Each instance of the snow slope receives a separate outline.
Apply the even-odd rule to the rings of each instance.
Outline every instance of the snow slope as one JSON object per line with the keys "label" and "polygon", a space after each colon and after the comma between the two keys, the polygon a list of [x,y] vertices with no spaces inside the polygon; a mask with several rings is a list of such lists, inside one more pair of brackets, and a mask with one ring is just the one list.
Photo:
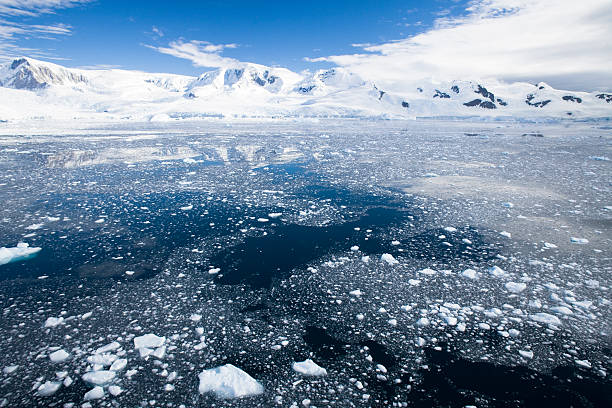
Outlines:
{"label": "snow slope", "polygon": [[20,58],[0,66],[0,121],[43,119],[109,120],[168,120],[212,117],[241,118],[320,117],[404,118],[449,116],[462,117],[484,116],[491,117],[507,116],[522,117],[595,118],[610,117],[612,112],[612,93],[571,92],[553,89],[546,84],[484,82],[464,80],[437,82],[430,80],[407,80],[400,89],[412,91],[396,92],[392,89],[381,89],[374,83],[342,68],[317,71],[311,74],[299,74],[284,68],[272,68],[256,64],[246,63],[207,72],[198,77],[119,70],[91,70],[73,69],[28,58]]}

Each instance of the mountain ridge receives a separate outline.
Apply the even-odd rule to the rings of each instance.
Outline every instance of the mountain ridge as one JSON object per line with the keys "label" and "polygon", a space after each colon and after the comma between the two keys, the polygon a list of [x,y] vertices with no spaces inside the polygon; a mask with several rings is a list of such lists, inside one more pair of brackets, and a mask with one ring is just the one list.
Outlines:
{"label": "mountain ridge", "polygon": [[78,118],[153,120],[164,120],[209,117],[319,117],[412,118],[421,116],[494,117],[498,116],[577,118],[610,117],[612,113],[612,94],[603,92],[572,92],[555,89],[542,82],[534,85],[525,83],[487,83],[471,80],[436,81],[430,80],[407,80],[402,86],[403,92],[377,86],[374,82],[340,67],[319,70],[312,73],[296,73],[287,69],[250,63],[241,63],[204,72],[198,77],[170,74],[112,69],[106,70],[73,69],[23,56],[0,66],[0,120],[15,120],[32,118],[55,119]]}

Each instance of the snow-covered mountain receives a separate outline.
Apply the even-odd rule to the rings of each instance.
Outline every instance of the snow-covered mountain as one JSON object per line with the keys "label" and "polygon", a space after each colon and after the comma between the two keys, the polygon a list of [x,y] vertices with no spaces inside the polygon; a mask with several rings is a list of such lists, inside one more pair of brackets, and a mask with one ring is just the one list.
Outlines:
{"label": "snow-covered mountain", "polygon": [[247,63],[205,72],[199,77],[120,70],[93,70],[73,69],[28,58],[20,58],[0,66],[0,120],[40,119],[143,120],[164,120],[212,117],[262,118],[277,117],[352,117],[403,118],[447,116],[462,117],[480,116],[495,117],[559,117],[595,118],[612,116],[612,93],[593,93],[556,90],[546,84],[486,82],[461,80],[442,82],[427,80],[411,80],[401,84],[402,93],[390,87],[382,88],[374,83],[342,68],[334,68],[301,75],[284,68],[275,68]]}

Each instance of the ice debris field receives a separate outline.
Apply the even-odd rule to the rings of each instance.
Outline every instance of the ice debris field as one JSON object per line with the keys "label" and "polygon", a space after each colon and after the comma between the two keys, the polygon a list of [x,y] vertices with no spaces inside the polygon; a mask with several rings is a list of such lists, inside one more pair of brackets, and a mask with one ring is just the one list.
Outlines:
{"label": "ice debris field", "polygon": [[212,407],[529,406],[610,406],[611,243],[612,200],[610,127],[604,122],[540,123],[334,120],[321,122],[207,123],[112,125],[77,129],[2,128],[0,140],[0,407]]}

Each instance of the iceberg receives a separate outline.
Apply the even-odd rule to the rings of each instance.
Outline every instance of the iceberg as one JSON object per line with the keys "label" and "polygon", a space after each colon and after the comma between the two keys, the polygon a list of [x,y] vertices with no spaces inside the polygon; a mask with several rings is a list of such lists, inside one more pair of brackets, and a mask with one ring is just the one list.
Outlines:
{"label": "iceberg", "polygon": [[20,261],[29,259],[35,256],[42,248],[38,247],[29,247],[29,244],[21,242],[15,247],[0,247],[0,265],[8,264],[8,263]]}

